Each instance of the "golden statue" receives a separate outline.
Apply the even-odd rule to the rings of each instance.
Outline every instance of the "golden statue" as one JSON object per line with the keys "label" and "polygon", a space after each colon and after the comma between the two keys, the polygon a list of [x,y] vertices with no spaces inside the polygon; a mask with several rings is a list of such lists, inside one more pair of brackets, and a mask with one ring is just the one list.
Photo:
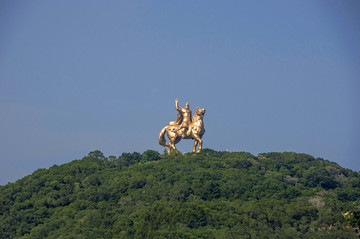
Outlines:
{"label": "golden statue", "polygon": [[[203,120],[203,117],[205,113],[205,109],[197,107],[195,113],[193,117],[191,117],[192,114],[187,101],[184,108],[180,108],[178,105],[179,100],[177,98],[175,101],[175,107],[178,112],[177,119],[178,120],[169,122],[167,126],[162,129],[158,136],[159,144],[163,146],[168,148],[167,152],[170,154],[172,149],[177,150],[175,146],[181,139],[194,139],[194,146],[191,152],[200,152],[202,148],[202,137],[205,132]],[[165,133],[166,133],[170,141],[169,143],[166,143],[165,137]],[[197,149],[195,148],[199,145]]]}

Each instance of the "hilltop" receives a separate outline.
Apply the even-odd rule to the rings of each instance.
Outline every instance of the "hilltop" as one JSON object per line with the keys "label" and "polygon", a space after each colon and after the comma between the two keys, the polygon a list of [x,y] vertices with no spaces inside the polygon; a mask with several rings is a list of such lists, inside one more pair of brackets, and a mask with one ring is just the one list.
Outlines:
{"label": "hilltop", "polygon": [[15,182],[0,187],[0,238],[359,238],[355,230],[360,221],[359,213],[360,197],[360,174],[323,159],[313,157],[307,154],[290,152],[278,153],[264,153],[257,156],[244,152],[219,152],[209,149],[205,149],[200,153],[161,155],[157,151],[149,150],[142,153],[124,153],[118,157],[112,156],[106,157],[99,151],[90,152],[86,157],[59,166],[55,165],[47,169],[38,169],[34,173]]}

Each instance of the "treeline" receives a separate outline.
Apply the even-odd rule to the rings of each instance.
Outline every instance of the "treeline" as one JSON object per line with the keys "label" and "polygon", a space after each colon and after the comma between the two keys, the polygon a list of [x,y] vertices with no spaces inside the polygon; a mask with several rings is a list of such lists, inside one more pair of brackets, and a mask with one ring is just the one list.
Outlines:
{"label": "treeline", "polygon": [[120,157],[110,156],[106,157],[98,150],[89,153],[86,157],[59,166],[55,165],[47,169],[40,169],[18,181],[0,187],[0,238],[359,238],[355,230],[360,225],[360,173],[343,168],[335,163],[308,155],[288,152],[282,153],[263,153],[256,157],[247,152],[219,152],[209,149],[205,149],[200,153],[161,155],[156,151],[148,150],[143,153],[123,153]]}

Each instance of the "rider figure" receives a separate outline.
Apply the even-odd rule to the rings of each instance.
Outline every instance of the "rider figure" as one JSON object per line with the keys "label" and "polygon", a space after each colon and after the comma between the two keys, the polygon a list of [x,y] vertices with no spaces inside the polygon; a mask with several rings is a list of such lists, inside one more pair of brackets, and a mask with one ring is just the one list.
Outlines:
{"label": "rider figure", "polygon": [[190,109],[189,110],[189,105],[187,101],[184,108],[180,108],[178,105],[179,100],[177,98],[175,101],[176,110],[181,114],[181,117],[178,117],[177,121],[176,122],[179,126],[180,124],[180,129],[179,129],[183,136],[188,136],[188,133],[186,133],[189,127],[189,125],[191,122],[191,118],[192,113]]}

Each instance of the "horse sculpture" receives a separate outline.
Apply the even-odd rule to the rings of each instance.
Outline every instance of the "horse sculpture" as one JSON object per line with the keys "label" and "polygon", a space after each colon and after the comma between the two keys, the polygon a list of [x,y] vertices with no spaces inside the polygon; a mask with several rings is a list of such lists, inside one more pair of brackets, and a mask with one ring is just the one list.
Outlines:
{"label": "horse sculpture", "polygon": [[[170,123],[162,129],[158,136],[159,144],[165,147],[168,147],[167,153],[170,154],[172,149],[178,152],[175,146],[181,139],[194,139],[194,144],[192,152],[200,152],[202,148],[202,137],[205,132],[203,120],[204,115],[206,110],[203,108],[196,108],[196,111],[191,121],[188,125],[188,128],[185,132],[185,128],[181,124],[180,120],[168,122]],[[166,133],[170,141],[169,143],[166,143],[165,137],[165,133]],[[178,109],[177,105],[178,99],[176,105],[177,109]],[[199,147],[196,149],[197,145]],[[179,114],[178,117],[179,120]]]}

